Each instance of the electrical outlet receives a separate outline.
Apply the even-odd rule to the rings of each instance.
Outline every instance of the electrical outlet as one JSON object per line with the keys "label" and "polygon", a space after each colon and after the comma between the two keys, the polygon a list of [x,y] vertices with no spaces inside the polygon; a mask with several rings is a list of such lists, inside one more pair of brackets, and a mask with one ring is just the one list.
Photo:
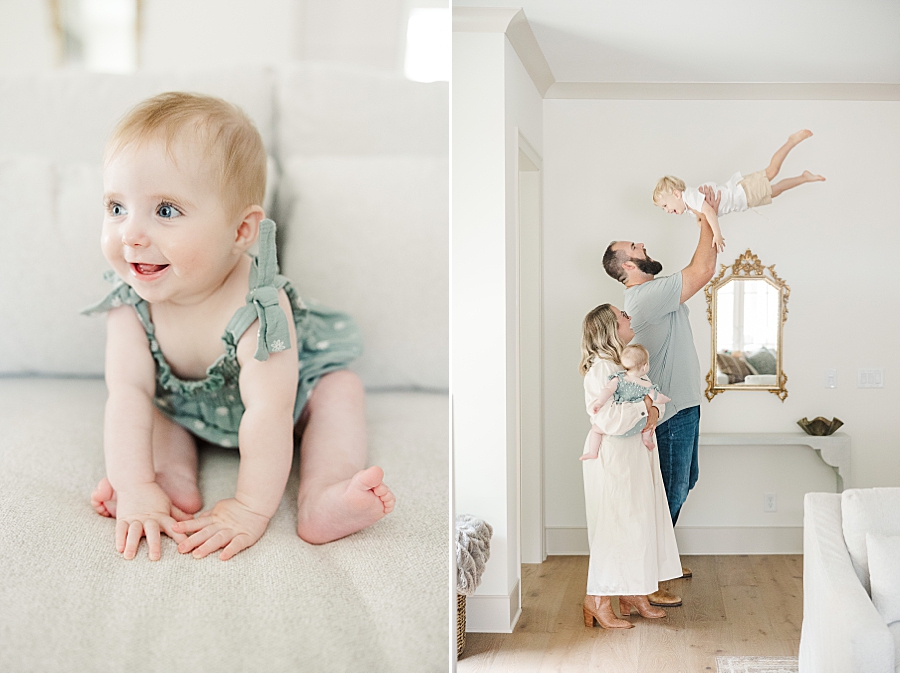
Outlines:
{"label": "electrical outlet", "polygon": [[777,498],[776,493],[764,493],[764,512],[777,512]]}

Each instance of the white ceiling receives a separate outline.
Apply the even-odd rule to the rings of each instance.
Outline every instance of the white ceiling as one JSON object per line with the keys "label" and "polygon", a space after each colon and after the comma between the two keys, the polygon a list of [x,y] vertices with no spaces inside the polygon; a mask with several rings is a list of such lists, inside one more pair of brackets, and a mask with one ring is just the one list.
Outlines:
{"label": "white ceiling", "polygon": [[[522,7],[557,82],[690,82],[707,83],[734,82],[900,83],[900,0],[664,0],[520,0],[514,4]],[[502,6],[495,0],[454,0],[454,6],[487,7]]]}

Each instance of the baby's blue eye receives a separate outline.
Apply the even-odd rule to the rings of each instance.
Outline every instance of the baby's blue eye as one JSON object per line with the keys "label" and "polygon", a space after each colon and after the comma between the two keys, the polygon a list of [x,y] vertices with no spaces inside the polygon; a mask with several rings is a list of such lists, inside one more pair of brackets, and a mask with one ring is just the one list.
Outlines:
{"label": "baby's blue eye", "polygon": [[127,212],[121,204],[113,203],[108,206],[109,213],[114,217],[124,216]]}
{"label": "baby's blue eye", "polygon": [[178,217],[182,214],[177,208],[170,204],[162,204],[158,207],[157,212],[158,216],[167,219],[173,219]]}

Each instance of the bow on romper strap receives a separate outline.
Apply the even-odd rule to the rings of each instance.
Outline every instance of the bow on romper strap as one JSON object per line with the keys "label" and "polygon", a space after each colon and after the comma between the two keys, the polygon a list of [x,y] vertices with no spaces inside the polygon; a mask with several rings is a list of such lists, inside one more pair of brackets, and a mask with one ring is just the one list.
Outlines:
{"label": "bow on romper strap", "polygon": [[259,327],[255,359],[262,361],[268,360],[269,354],[286,350],[290,345],[290,334],[286,316],[279,304],[279,287],[283,286],[286,279],[280,278],[281,283],[275,283],[278,270],[275,235],[275,223],[268,218],[260,222],[259,254],[252,262],[249,279],[250,292],[247,296],[247,304],[236,312],[226,330],[239,338],[254,320],[259,320]]}

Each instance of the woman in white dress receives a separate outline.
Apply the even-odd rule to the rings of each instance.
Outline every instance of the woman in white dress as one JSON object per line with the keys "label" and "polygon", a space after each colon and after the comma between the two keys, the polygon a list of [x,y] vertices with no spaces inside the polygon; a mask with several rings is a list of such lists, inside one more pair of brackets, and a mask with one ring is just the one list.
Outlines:
{"label": "woman in white dress", "polygon": [[[621,350],[634,336],[629,316],[610,304],[604,304],[592,310],[584,319],[581,370],[584,377],[585,401],[593,422],[605,435],[597,459],[583,461],[585,499],[590,552],[587,592],[583,606],[585,626],[593,626],[594,620],[605,628],[632,628],[633,623],[616,617],[610,598],[619,595],[620,612],[627,617],[634,608],[643,617],[655,618],[664,617],[665,611],[650,605],[646,595],[658,590],[658,582],[682,576],[682,569],[659,465],[658,450],[647,450],[639,433],[621,437],[644,418],[653,429],[665,406],[646,396],[644,404],[607,404],[594,415],[591,408],[611,375],[621,371]],[[589,436],[585,441],[585,453],[588,449]]]}

